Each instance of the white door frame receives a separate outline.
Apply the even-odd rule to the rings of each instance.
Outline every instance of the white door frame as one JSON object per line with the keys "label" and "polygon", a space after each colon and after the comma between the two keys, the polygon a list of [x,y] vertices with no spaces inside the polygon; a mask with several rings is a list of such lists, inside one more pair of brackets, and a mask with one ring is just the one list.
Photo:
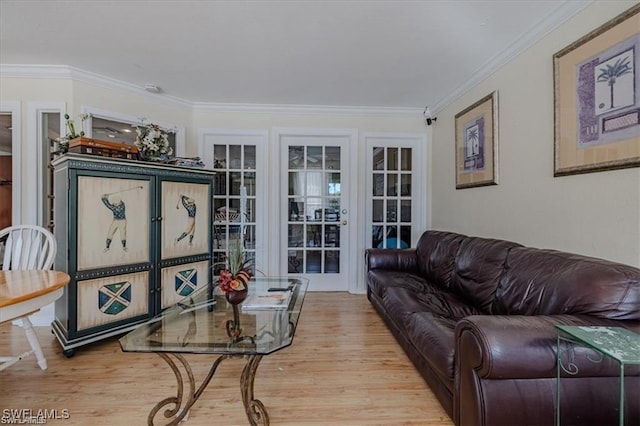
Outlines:
{"label": "white door frame", "polygon": [[48,171],[42,167],[45,159],[43,132],[42,124],[43,122],[43,115],[47,113],[55,113],[60,114],[60,136],[66,134],[64,115],[66,112],[66,102],[27,102],[27,139],[26,144],[28,147],[25,160],[25,164],[29,164],[29,169],[36,170],[36,177],[35,181],[30,174],[25,181],[27,198],[26,200],[27,206],[23,223],[34,224],[45,227],[48,225],[43,223],[44,197],[45,188],[43,186],[44,174]]}
{"label": "white door frame", "polygon": [[282,137],[315,137],[319,136],[346,137],[349,141],[349,153],[350,161],[349,166],[343,169],[348,175],[350,186],[347,196],[348,202],[348,225],[343,237],[349,240],[348,262],[340,267],[348,267],[345,275],[348,281],[346,285],[347,291],[354,293],[360,292],[357,280],[357,268],[352,265],[357,265],[359,249],[358,239],[359,207],[358,174],[360,159],[358,155],[358,130],[349,128],[345,129],[329,128],[273,128],[271,150],[270,185],[271,193],[269,198],[273,201],[270,206],[269,216],[274,222],[274,226],[269,228],[270,251],[275,254],[268,270],[275,275],[287,276],[288,272],[286,265],[286,258],[281,255],[282,242],[287,239],[287,229],[286,222],[280,221],[287,208],[286,201],[282,192],[281,181],[282,167],[286,166],[280,163],[280,155],[283,144]]}
{"label": "white door frame", "polygon": [[12,157],[12,224],[15,225],[22,223],[22,219],[21,215],[22,209],[21,203],[22,199],[21,194],[21,183],[23,179],[21,175],[21,161],[22,157],[21,152],[22,147],[21,138],[21,103],[18,101],[0,101],[0,113],[7,114],[11,114]]}

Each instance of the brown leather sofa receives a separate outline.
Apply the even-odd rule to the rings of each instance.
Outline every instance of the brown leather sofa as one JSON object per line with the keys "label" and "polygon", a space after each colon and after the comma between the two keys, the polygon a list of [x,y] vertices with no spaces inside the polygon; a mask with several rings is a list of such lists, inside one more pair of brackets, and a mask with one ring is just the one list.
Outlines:
{"label": "brown leather sofa", "polygon": [[[433,391],[456,425],[553,425],[555,421],[557,324],[615,326],[626,327],[640,334],[640,269],[614,262],[551,250],[528,248],[514,242],[467,236],[449,232],[426,231],[413,249],[369,249],[366,253],[368,298]],[[580,371],[574,376],[564,373],[561,382],[561,424],[618,425],[618,364],[606,358],[594,363],[594,352],[579,346],[566,344],[572,348],[566,354]],[[625,424],[640,424],[640,367],[627,365],[625,383]]]}

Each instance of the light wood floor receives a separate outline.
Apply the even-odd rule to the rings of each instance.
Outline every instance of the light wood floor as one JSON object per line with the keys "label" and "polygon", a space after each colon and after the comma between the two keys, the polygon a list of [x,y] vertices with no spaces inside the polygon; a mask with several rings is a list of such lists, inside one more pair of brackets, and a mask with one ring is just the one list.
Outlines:
{"label": "light wood floor", "polygon": [[[262,359],[255,381],[255,397],[261,400],[267,408],[272,425],[452,425],[451,421],[411,363],[364,296],[341,293],[308,293],[297,332],[292,346]],[[32,356],[0,372],[0,418],[4,409],[67,409],[71,418],[64,420],[49,420],[46,424],[75,425],[145,425],[149,411],[161,399],[175,395],[176,380],[168,366],[155,354],[123,353],[116,338],[80,348],[72,358],[65,358],[58,343],[47,327],[35,327],[48,363],[48,370],[41,371]],[[247,425],[239,389],[239,376],[244,363],[243,358],[223,361],[206,391],[192,409],[185,426],[214,425]],[[24,333],[17,327],[7,323],[0,325],[0,354],[17,354],[29,349]],[[201,355],[188,355],[198,384],[207,372],[215,357]]]}

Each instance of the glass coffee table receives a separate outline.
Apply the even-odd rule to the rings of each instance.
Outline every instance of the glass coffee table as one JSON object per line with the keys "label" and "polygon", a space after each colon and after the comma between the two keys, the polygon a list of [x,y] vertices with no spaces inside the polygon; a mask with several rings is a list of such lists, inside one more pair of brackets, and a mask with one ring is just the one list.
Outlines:
{"label": "glass coffee table", "polygon": [[[268,412],[262,402],[254,397],[253,388],[256,371],[262,358],[288,346],[292,343],[308,285],[308,280],[301,278],[258,278],[250,280],[248,302],[254,292],[256,295],[269,294],[269,289],[286,289],[290,294],[289,304],[278,308],[244,309],[242,305],[232,307],[218,291],[211,292],[211,288],[202,288],[134,330],[120,339],[122,350],[126,352],[152,352],[157,354],[169,365],[177,380],[176,396],[167,397],[154,406],[148,416],[148,424],[153,426],[156,415],[162,410],[166,424],[175,425],[188,417],[188,412],[207,387],[220,363],[228,358],[247,358],[246,364],[240,377],[240,388],[246,414],[251,425],[269,424]],[[185,353],[218,355],[205,378],[197,388],[192,369],[185,357]]]}

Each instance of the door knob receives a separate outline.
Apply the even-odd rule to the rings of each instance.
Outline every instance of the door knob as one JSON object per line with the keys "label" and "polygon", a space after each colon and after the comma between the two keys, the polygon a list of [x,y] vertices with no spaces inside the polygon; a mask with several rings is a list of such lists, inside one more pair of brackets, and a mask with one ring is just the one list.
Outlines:
{"label": "door knob", "polygon": [[347,220],[343,220],[341,223],[341,225],[347,225]]}

